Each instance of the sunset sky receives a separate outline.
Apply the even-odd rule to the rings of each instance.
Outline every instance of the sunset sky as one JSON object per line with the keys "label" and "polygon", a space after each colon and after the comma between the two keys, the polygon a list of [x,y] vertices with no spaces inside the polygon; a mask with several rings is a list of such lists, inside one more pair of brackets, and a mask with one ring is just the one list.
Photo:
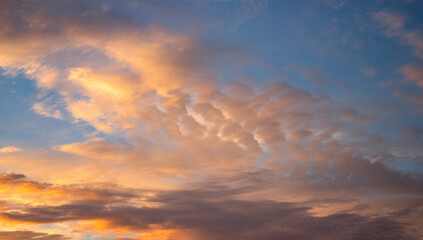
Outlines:
{"label": "sunset sky", "polygon": [[0,0],[0,240],[396,240],[423,240],[423,0],[58,0]]}

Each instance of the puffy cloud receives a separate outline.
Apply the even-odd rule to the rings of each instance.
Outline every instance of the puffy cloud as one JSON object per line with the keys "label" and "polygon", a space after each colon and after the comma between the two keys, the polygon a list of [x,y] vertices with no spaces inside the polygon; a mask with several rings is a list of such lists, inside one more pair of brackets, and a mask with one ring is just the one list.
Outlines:
{"label": "puffy cloud", "polygon": [[[138,150],[131,152],[132,148],[123,148],[121,143],[88,142],[62,146],[58,150],[90,158],[117,158],[141,165],[146,163],[168,173],[195,171],[199,168],[225,168],[238,167],[250,164],[265,151],[271,154],[271,165],[280,160],[307,161],[313,151],[320,155],[319,141],[335,142],[334,136],[339,136],[344,125],[335,121],[330,109],[324,106],[324,100],[286,84],[270,84],[256,91],[245,85],[236,82],[222,91],[215,85],[213,76],[209,73],[205,59],[221,50],[228,50],[223,44],[204,41],[160,27],[136,27],[125,19],[117,19],[103,11],[80,14],[79,18],[50,16],[46,4],[34,15],[17,14],[17,20],[5,19],[7,25],[19,27],[20,21],[28,24],[28,28],[23,28],[16,38],[14,27],[2,33],[3,41],[13,45],[8,49],[21,51],[37,60],[22,58],[7,60],[2,66],[6,68],[25,69],[28,76],[36,78],[42,88],[47,86],[60,94],[68,111],[75,119],[85,121],[103,133],[125,135]],[[57,111],[50,113],[48,104],[40,102],[33,106],[40,114],[60,116]],[[366,121],[366,117],[348,109],[341,117],[348,120]],[[7,2],[5,10],[9,15],[15,7],[23,3]],[[305,150],[301,139],[308,142],[316,148]],[[92,55],[101,56],[104,62],[92,62]],[[340,145],[332,149],[333,153],[343,151]],[[29,41],[27,36],[43,36]],[[113,24],[106,30],[104,22]],[[300,137],[307,131],[309,137]],[[47,68],[54,73],[45,73]],[[283,150],[288,154],[282,155]]]}
{"label": "puffy cloud", "polygon": [[[325,105],[332,100],[318,98],[307,92],[283,83],[272,83],[253,91],[251,87],[241,83],[230,83],[222,90],[215,85],[213,78],[195,68],[197,60],[205,53],[199,40],[172,33],[165,29],[152,28],[132,31],[123,30],[125,34],[104,33],[100,31],[92,32],[80,25],[66,24],[72,31],[68,37],[77,47],[82,46],[100,52],[109,58],[114,67],[78,67],[72,66],[63,70],[64,80],[55,87],[62,96],[69,112],[74,118],[88,122],[98,130],[110,134],[122,134],[131,143],[111,142],[101,139],[57,146],[56,150],[77,155],[81,162],[77,167],[79,175],[94,180],[114,180],[120,183],[145,185],[175,177],[184,179],[203,174],[216,174],[220,171],[253,167],[256,159],[263,157],[262,166],[277,169],[287,176],[291,176],[296,186],[305,189],[311,180],[323,193],[347,188],[352,192],[358,192],[363,182],[369,181],[369,188],[384,193],[403,193],[402,186],[412,180],[403,181],[380,164],[370,165],[367,158],[357,158],[354,144],[343,146],[341,140],[355,141],[355,135],[348,133],[347,123],[338,122],[336,113]],[[341,114],[341,119],[364,123],[370,118],[348,107]],[[59,166],[55,178],[62,178],[63,166]],[[380,179],[388,181],[395,187],[385,188]],[[419,193],[413,183],[406,191]],[[379,177],[371,179],[372,174]],[[357,138],[369,136],[364,134]]]}

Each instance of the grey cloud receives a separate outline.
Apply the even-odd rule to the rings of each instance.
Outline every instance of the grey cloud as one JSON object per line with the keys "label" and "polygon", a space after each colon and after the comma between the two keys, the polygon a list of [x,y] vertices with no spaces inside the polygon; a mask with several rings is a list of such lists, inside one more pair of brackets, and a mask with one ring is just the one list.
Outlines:
{"label": "grey cloud", "polygon": [[301,75],[307,79],[309,81],[313,83],[321,83],[325,82],[326,78],[324,74],[320,71],[316,69],[310,68],[306,68],[301,71]]}
{"label": "grey cloud", "polygon": [[368,123],[371,119],[371,117],[367,115],[360,113],[356,110],[353,108],[344,108],[343,110],[342,108],[340,115],[341,119],[356,122],[361,124],[365,124]]}
{"label": "grey cloud", "polygon": [[310,208],[298,204],[270,201],[222,200],[216,200],[209,194],[205,197],[202,190],[162,192],[153,199],[163,204],[159,207],[131,207],[107,206],[100,202],[83,202],[59,206],[44,206],[24,209],[22,213],[3,213],[2,216],[15,220],[26,221],[37,223],[48,223],[75,220],[104,219],[111,222],[111,226],[120,227],[129,227],[135,232],[141,233],[153,224],[160,224],[167,228],[180,228],[190,230],[198,233],[198,239],[264,239],[268,240],[277,239],[336,239],[391,240],[417,240],[416,236],[410,235],[404,225],[394,220],[394,216],[370,216],[351,214],[335,214],[323,217],[314,217],[307,212]]}
{"label": "grey cloud", "polygon": [[4,184],[6,186],[17,187],[22,186],[43,191],[47,194],[49,190],[53,191],[60,191],[64,193],[69,200],[73,200],[73,198],[80,199],[87,199],[92,198],[97,199],[101,199],[108,202],[120,201],[130,199],[138,196],[125,189],[113,189],[113,185],[110,185],[108,189],[97,186],[81,185],[58,185],[47,183],[43,183],[35,181],[29,180],[26,176],[22,174],[9,173],[5,173],[0,175],[0,184]]}
{"label": "grey cloud", "polygon": [[401,86],[394,89],[394,95],[401,97],[412,103],[419,105],[422,105],[423,103],[423,91],[420,89],[415,88],[415,89],[406,88],[406,87]]}
{"label": "grey cloud", "polygon": [[[18,206],[7,204],[1,207],[8,210],[0,213],[1,218],[36,224],[46,224],[86,220],[104,220],[110,223],[109,228],[126,227],[137,233],[143,233],[158,224],[166,229],[181,229],[196,233],[195,239],[205,240],[210,239],[264,239],[268,240],[277,239],[313,239],[322,240],[326,239],[401,240],[417,240],[419,232],[412,232],[412,228],[417,228],[418,221],[413,221],[412,218],[422,213],[417,201],[400,204],[389,213],[372,210],[370,215],[361,210],[371,207],[359,202],[359,198],[363,196],[360,192],[372,192],[389,199],[391,195],[422,195],[422,185],[417,180],[388,169],[378,162],[372,164],[366,160],[355,158],[349,153],[334,160],[334,179],[329,178],[315,183],[310,183],[308,175],[295,174],[290,177],[283,177],[275,170],[247,171],[226,176],[222,174],[187,185],[179,190],[130,190],[131,198],[121,198],[110,201],[107,197],[97,200],[82,199],[56,206]],[[311,201],[303,202],[284,202],[273,200],[253,200],[244,198],[250,194],[260,194],[264,190],[269,189],[273,191],[279,188],[283,191],[284,186],[300,189],[314,195]],[[354,208],[325,216],[314,216],[310,212],[315,206],[357,202]],[[4,174],[0,182],[31,182],[36,185],[38,182],[28,180],[21,174]],[[67,239],[61,236],[33,235],[43,239]],[[107,187],[118,187],[104,185],[98,192],[110,192]],[[385,204],[384,199],[375,199],[369,203]],[[17,236],[27,236],[25,232],[15,232]],[[351,194],[347,199],[342,192],[346,190]],[[356,174],[351,177],[346,176],[352,172]],[[13,236],[11,232],[4,236]],[[324,194],[327,189],[330,194]],[[328,199],[328,195],[335,198]],[[338,195],[332,194],[339,191]]]}
{"label": "grey cloud", "polygon": [[0,231],[0,240],[70,240],[70,238],[68,238],[62,235],[58,234],[50,234],[37,232],[27,231]]}

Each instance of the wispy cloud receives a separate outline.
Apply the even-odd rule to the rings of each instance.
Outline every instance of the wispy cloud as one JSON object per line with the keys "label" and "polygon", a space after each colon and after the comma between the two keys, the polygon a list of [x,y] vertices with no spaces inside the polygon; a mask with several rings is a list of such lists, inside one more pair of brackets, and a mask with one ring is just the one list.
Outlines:
{"label": "wispy cloud", "polygon": [[63,119],[63,116],[60,110],[54,109],[50,106],[46,106],[43,102],[38,102],[33,105],[32,109],[38,114],[46,117],[50,117],[58,119]]}
{"label": "wispy cloud", "polygon": [[[406,28],[405,24],[407,19],[406,17],[385,12],[378,12],[373,15],[374,19],[382,23],[386,28],[386,34],[392,37],[396,37],[404,44],[411,46],[415,55],[421,60],[423,59],[423,33],[418,30],[410,30]],[[420,66],[415,64],[407,63],[399,68],[399,72],[403,75],[406,82],[410,82],[416,84],[420,89],[420,91],[416,91],[412,91],[404,87],[398,87],[394,89],[394,94],[400,96],[404,97],[411,102],[419,105],[423,103],[423,94],[421,91],[423,87],[423,76],[420,69]]]}
{"label": "wispy cloud", "polygon": [[5,146],[7,147],[0,148],[0,153],[11,153],[20,151],[23,149],[13,146]]}
{"label": "wispy cloud", "polygon": [[386,33],[388,36],[397,37],[402,43],[410,46],[413,48],[413,52],[418,58],[423,59],[423,33],[419,30],[410,30],[405,27],[406,18],[403,16],[386,12],[381,11],[374,14],[373,18],[383,24],[386,28]]}
{"label": "wispy cloud", "polygon": [[401,72],[404,76],[405,80],[413,83],[417,85],[418,87],[423,88],[423,70],[422,66],[404,65],[400,70]]}

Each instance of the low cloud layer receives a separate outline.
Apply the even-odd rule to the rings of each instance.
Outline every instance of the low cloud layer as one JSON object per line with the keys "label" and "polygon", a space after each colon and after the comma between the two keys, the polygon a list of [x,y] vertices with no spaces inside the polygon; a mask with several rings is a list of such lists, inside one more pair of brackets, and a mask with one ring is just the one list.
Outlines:
{"label": "low cloud layer", "polygon": [[52,234],[40,233],[28,231],[3,231],[1,232],[0,233],[0,239],[3,240],[31,240],[35,239],[40,240],[65,240],[70,239],[58,234]]}
{"label": "low cloud layer", "polygon": [[[241,195],[259,191],[259,185],[250,179],[247,186],[229,187],[210,182],[203,186],[203,189],[195,188],[180,190],[147,192],[114,201],[110,198],[90,200],[73,200],[68,196],[70,203],[54,206],[44,204],[39,206],[23,206],[18,209],[13,209],[13,203],[8,211],[1,214],[0,218],[17,223],[46,224],[52,224],[70,221],[83,221],[90,227],[94,229],[107,229],[123,233],[128,232],[134,232],[139,233],[142,239],[143,233],[172,229],[174,230],[169,237],[173,239],[322,239],[332,238],[353,239],[419,239],[409,223],[402,222],[404,218],[415,215],[418,208],[413,209],[402,209],[391,213],[378,216],[366,216],[345,212],[341,212],[324,216],[314,216],[308,211],[312,208],[305,203],[292,203],[267,200],[256,200],[238,199]],[[4,181],[23,178],[22,176],[9,174],[3,177]],[[39,235],[29,232],[15,232],[16,236],[25,235]],[[45,236],[46,239],[62,239],[61,236]],[[13,233],[3,233],[4,237]],[[110,190],[101,190],[98,192],[107,192]],[[75,225],[75,230],[82,226]]]}

